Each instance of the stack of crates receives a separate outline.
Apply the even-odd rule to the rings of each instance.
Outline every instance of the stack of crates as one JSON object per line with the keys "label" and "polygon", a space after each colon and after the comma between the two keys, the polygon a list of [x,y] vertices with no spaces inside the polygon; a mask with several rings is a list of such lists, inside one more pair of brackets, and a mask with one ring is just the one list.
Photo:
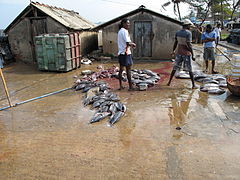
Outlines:
{"label": "stack of crates", "polygon": [[38,67],[39,70],[48,71],[53,71],[66,72],[80,67],[80,43],[79,34],[77,33],[72,33],[70,34],[49,34],[38,36],[35,37],[35,44],[36,56]]}

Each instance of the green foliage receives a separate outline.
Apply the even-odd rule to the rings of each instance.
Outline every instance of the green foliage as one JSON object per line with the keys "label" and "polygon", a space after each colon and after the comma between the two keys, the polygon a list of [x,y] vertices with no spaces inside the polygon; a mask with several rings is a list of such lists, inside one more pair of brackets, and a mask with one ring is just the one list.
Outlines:
{"label": "green foliage", "polygon": [[[185,3],[189,4],[191,9],[197,12],[196,15],[197,13],[196,17],[199,19],[205,19],[210,13],[213,15],[219,16],[219,17],[215,17],[218,19],[221,15],[221,19],[228,19],[233,17],[235,12],[238,12],[239,14],[240,0],[170,0],[168,2],[162,5],[163,8],[167,6],[172,3],[174,3],[174,9],[175,13],[176,11],[176,7],[175,5],[178,5],[178,3]],[[180,17],[180,13],[179,11],[179,15]]]}
{"label": "green foliage", "polygon": [[221,39],[226,39],[229,35],[229,33],[221,33]]}
{"label": "green foliage", "polygon": [[237,13],[240,5],[240,0],[185,0],[184,3],[187,3],[197,11],[197,18],[202,18],[206,15],[208,7],[209,9],[208,13],[217,14],[219,14],[225,18],[223,19],[227,19],[231,17],[233,12],[236,11]]}

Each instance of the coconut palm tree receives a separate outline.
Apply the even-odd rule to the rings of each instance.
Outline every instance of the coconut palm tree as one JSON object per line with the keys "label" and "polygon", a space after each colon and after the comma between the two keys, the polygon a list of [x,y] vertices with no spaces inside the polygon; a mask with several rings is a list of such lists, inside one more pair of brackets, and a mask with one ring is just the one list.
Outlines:
{"label": "coconut palm tree", "polygon": [[163,4],[162,7],[164,9],[172,3],[174,4],[174,11],[175,15],[177,11],[179,18],[180,22],[181,20],[181,16],[179,8],[179,4],[180,2],[184,2],[187,0],[172,0],[170,1],[169,1]]}
{"label": "coconut palm tree", "polygon": [[178,12],[179,19],[181,22],[181,16],[179,8],[179,3],[186,3],[190,5],[192,7],[200,8],[205,7],[206,7],[205,12],[206,12],[202,23],[204,22],[211,7],[214,0],[171,0],[171,1],[169,0],[169,1],[163,4],[162,7],[163,9],[173,3],[174,5],[174,13]]}

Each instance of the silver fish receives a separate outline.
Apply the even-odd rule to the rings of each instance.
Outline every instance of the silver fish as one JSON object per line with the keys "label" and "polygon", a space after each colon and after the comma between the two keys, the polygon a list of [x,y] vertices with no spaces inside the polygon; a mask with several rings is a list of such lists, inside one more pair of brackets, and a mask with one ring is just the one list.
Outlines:
{"label": "silver fish", "polygon": [[219,95],[225,93],[225,90],[224,90],[220,88],[216,89],[212,89],[208,90],[208,93],[211,94],[218,94]]}
{"label": "silver fish", "polygon": [[99,99],[99,100],[94,102],[92,106],[94,108],[96,108],[100,106],[105,100],[106,99]]}
{"label": "silver fish", "polygon": [[112,104],[111,104],[109,108],[109,112],[112,114],[116,114],[115,113],[117,110],[115,103],[114,103]]}
{"label": "silver fish", "polygon": [[110,125],[112,125],[118,121],[124,114],[124,112],[119,111],[117,112],[110,117],[109,121]]}
{"label": "silver fish", "polygon": [[76,86],[75,89],[77,91],[84,89],[86,86],[86,84],[80,84]]}
{"label": "silver fish", "polygon": [[92,123],[99,122],[99,121],[104,119],[105,118],[111,114],[107,112],[102,112],[104,113],[96,113],[90,121],[90,123]]}

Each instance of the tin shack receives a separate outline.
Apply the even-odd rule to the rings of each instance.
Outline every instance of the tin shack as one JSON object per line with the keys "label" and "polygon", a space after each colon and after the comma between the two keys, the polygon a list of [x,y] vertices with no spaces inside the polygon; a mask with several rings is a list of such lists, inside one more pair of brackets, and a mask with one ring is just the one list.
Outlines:
{"label": "tin shack", "polygon": [[8,36],[10,46],[15,59],[23,61],[27,63],[35,63],[36,59],[35,40],[34,41],[35,36],[54,33],[54,34],[61,33],[72,33],[76,32],[79,34],[80,44],[80,54],[84,55],[88,53],[97,48],[98,39],[97,38],[97,32],[91,30],[95,25],[80,16],[79,13],[69,10],[35,2],[31,2],[13,21],[4,31]]}
{"label": "tin shack", "polygon": [[170,53],[171,53],[174,41],[176,31],[182,28],[181,22],[179,21],[145,8],[145,6],[140,6],[139,8],[123,15],[119,17],[113,19],[94,28],[94,30],[98,31],[102,31],[102,43],[103,53],[117,55],[117,35],[119,28],[120,21],[125,18],[128,18],[130,21],[130,32],[131,40],[137,44],[137,48],[133,50],[133,57],[136,59],[156,59],[158,60],[171,59]]}

